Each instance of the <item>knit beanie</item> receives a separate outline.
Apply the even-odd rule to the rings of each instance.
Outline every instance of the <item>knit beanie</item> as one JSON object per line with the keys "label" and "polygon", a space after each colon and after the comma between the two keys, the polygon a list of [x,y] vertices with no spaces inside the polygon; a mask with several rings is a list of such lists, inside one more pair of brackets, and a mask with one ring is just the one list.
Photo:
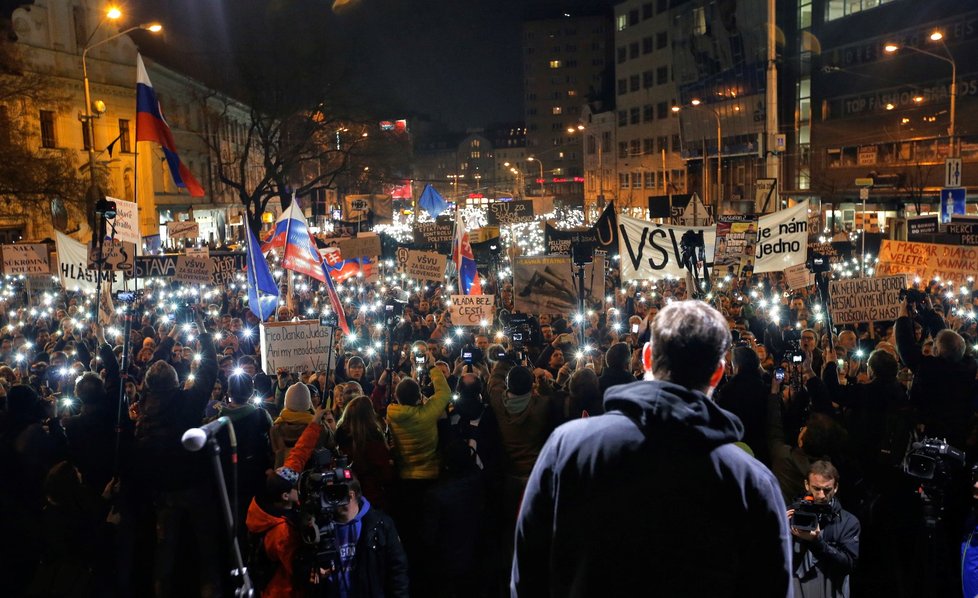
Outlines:
{"label": "knit beanie", "polygon": [[295,383],[286,390],[284,402],[284,407],[289,410],[297,412],[307,412],[312,410],[311,394],[307,385],[300,383]]}
{"label": "knit beanie", "polygon": [[520,366],[514,366],[508,373],[506,379],[507,390],[514,395],[523,395],[531,392],[533,385],[533,374],[527,368]]}

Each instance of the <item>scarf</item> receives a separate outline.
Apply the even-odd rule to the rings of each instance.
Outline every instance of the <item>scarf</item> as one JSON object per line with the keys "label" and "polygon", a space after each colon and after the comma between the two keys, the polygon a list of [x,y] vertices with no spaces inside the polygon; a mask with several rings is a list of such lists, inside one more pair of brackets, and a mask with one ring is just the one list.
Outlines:
{"label": "scarf", "polygon": [[304,411],[294,411],[287,408],[282,410],[280,414],[275,420],[274,424],[286,423],[293,424],[307,424],[313,421],[314,414]]}

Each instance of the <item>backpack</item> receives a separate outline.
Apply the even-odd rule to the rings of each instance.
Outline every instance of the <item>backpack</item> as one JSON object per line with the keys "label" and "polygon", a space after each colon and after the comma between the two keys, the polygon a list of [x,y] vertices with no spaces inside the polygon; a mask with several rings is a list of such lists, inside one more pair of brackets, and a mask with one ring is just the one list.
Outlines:
{"label": "backpack", "polygon": [[248,543],[249,547],[245,564],[253,586],[259,596],[271,581],[279,567],[278,563],[270,559],[266,552],[264,545],[265,533],[254,533],[248,532]]}

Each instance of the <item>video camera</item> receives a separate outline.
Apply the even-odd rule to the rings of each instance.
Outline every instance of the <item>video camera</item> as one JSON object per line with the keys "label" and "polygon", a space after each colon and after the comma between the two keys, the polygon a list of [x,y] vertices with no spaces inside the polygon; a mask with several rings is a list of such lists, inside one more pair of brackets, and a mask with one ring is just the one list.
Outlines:
{"label": "video camera", "polygon": [[926,483],[938,486],[949,480],[952,468],[964,465],[966,453],[949,445],[944,439],[932,438],[926,438],[922,441],[913,443],[904,466],[905,473]]}
{"label": "video camera", "polygon": [[901,302],[905,300],[912,304],[922,304],[926,301],[927,295],[919,289],[909,288],[907,289],[901,289],[899,292],[898,297]]}
{"label": "video camera", "polygon": [[404,308],[408,301],[408,293],[398,287],[392,287],[385,296],[384,311],[384,319],[386,327],[390,329],[398,324],[403,314]]}
{"label": "video camera", "polygon": [[317,571],[321,569],[336,569],[340,561],[335,531],[335,508],[349,504],[350,483],[352,474],[346,457],[335,455],[328,449],[320,449],[314,452],[310,460],[312,466],[301,474],[298,482],[299,506],[299,529],[303,544],[297,555],[298,565],[295,571]]}
{"label": "video camera", "polygon": [[792,528],[804,531],[814,531],[821,528],[823,529],[836,517],[834,506],[834,497],[828,502],[816,502],[812,497],[808,496],[793,503],[789,508],[794,510],[790,525]]}
{"label": "video camera", "polygon": [[540,343],[540,327],[535,317],[529,315],[516,312],[504,317],[502,313],[499,318],[503,321],[505,334],[510,340],[512,348],[518,351],[522,352],[527,345],[535,345]]}
{"label": "video camera", "polygon": [[806,267],[811,273],[816,275],[831,271],[831,265],[829,257],[819,252],[810,252],[809,256],[806,262]]}
{"label": "video camera", "polygon": [[461,350],[461,356],[465,364],[470,365],[474,363],[481,363],[483,360],[483,353],[479,348],[472,345],[465,345]]}

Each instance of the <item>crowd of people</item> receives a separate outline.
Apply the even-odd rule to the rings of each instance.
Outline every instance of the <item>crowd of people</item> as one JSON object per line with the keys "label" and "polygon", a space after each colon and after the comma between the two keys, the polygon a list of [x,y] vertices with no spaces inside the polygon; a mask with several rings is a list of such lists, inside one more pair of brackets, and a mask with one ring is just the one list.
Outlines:
{"label": "crowd of people", "polygon": [[[349,312],[350,335],[337,335],[334,368],[318,371],[262,371],[258,327],[241,288],[223,288],[176,310],[164,297],[179,285],[159,284],[118,309],[112,321],[94,325],[90,299],[63,291],[10,294],[0,313],[0,503],[5,546],[0,593],[9,596],[224,596],[238,587],[232,538],[262,596],[494,596],[543,592],[592,596],[601,564],[618,558],[643,570],[634,550],[667,559],[670,546],[689,546],[691,596],[726,581],[737,551],[787,553],[783,579],[801,596],[956,595],[978,580],[978,548],[970,552],[972,463],[978,449],[974,423],[977,371],[974,293],[948,292],[936,282],[922,289],[925,299],[905,302],[898,320],[829,328],[830,317],[814,288],[791,291],[779,275],[718,281],[707,297],[725,334],[719,369],[687,388],[713,396],[708,407],[682,410],[697,399],[677,386],[650,405],[635,398],[642,386],[626,386],[663,367],[678,381],[699,366],[693,359],[652,364],[642,350],[656,329],[669,338],[661,312],[694,298],[685,280],[624,284],[609,270],[606,296],[579,314],[529,314],[533,318],[503,318],[474,329],[453,325],[441,285],[422,286],[390,320],[380,282],[361,291]],[[601,479],[608,492],[560,499],[579,502],[552,523],[572,535],[576,518],[605,519],[606,532],[590,539],[592,560],[541,585],[529,571],[548,567],[529,527],[534,511],[519,515],[525,492],[555,492],[555,472],[588,469],[588,462],[565,463],[555,429],[573,420],[591,420],[607,412],[665,426],[659,437],[626,436],[621,442],[658,445],[658,475],[616,493],[616,479]],[[773,545],[738,544],[736,534],[706,541],[700,529],[720,530],[737,511],[735,505],[713,503],[711,477],[700,495],[671,495],[674,478],[703,465],[691,457],[666,461],[671,442],[740,447],[716,460],[713,467],[747,468],[775,519],[757,520],[772,531]],[[212,421],[231,422],[234,442],[225,429],[214,432],[232,511],[228,532],[211,450],[190,451],[181,441],[186,431]],[[647,531],[646,545],[615,545],[615,526],[627,526],[635,509],[676,509],[671,524]],[[483,291],[497,297],[497,315],[514,313],[512,283],[488,276]],[[302,291],[273,319],[296,320],[320,305],[312,289]],[[741,587],[730,595],[776,595],[777,571],[758,566],[752,576],[758,592]],[[905,473],[908,462],[926,452],[933,466],[928,479]],[[595,434],[623,434],[611,416],[588,423]],[[700,350],[688,337],[676,336],[678,354]]]}

